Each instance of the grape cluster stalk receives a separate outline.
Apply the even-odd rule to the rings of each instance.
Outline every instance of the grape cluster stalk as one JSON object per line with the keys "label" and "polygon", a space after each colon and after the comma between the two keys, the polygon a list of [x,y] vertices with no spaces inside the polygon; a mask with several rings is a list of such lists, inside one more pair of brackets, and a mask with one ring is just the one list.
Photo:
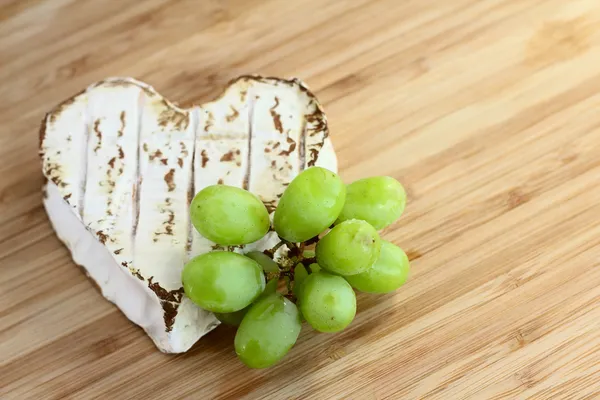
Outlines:
{"label": "grape cluster stalk", "polygon": [[[252,368],[265,368],[274,365],[286,355],[296,342],[304,320],[316,331],[327,333],[339,332],[351,324],[356,314],[356,290],[368,293],[386,293],[396,290],[405,283],[409,272],[409,260],[401,248],[381,238],[378,231],[395,222],[405,210],[406,192],[397,180],[384,176],[370,177],[345,185],[337,174],[321,167],[311,167],[299,174],[286,188],[273,215],[273,227],[280,240],[272,249],[241,254],[229,251],[214,251],[194,257],[183,267],[182,278],[185,294],[198,306],[214,313],[221,322],[237,327],[234,343],[236,353],[242,362]],[[224,185],[214,185],[202,189],[192,200],[190,213],[192,225],[206,238],[222,246],[237,246],[251,243],[263,238],[271,227],[267,209],[258,197],[242,189]]]}

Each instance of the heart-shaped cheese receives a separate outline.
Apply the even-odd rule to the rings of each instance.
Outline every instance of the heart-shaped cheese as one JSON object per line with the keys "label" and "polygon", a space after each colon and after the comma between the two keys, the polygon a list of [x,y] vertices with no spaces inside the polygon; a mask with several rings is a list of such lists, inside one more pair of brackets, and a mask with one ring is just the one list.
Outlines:
{"label": "heart-shaped cheese", "polygon": [[[44,120],[40,132],[40,148],[44,174],[47,179],[44,204],[57,235],[68,247],[75,262],[81,265],[99,286],[104,296],[118,306],[130,320],[141,326],[163,352],[184,352],[219,323],[214,316],[196,306],[184,295],[180,275],[185,262],[192,257],[219,247],[201,236],[190,225],[189,204],[194,194],[206,186],[221,183],[245,188],[259,196],[271,211],[289,182],[304,168],[317,164],[336,172],[336,157],[328,137],[326,118],[316,98],[300,81],[244,76],[231,82],[221,97],[212,102],[188,109],[180,109],[161,96],[150,86],[130,78],[110,78],[95,84],[56,107]],[[237,251],[262,250],[273,246],[278,240],[274,232],[270,232],[266,237]]]}

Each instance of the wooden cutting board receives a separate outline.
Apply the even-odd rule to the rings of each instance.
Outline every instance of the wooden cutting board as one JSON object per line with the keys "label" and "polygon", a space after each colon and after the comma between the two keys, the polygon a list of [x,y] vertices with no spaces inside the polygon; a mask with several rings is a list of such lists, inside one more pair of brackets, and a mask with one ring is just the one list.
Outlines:
{"label": "wooden cutting board", "polygon": [[[465,399],[600,399],[600,3],[596,0],[360,0],[334,1],[236,0],[220,1],[126,0],[1,0],[0,9],[0,399],[125,399]],[[405,215],[383,235],[408,251],[413,269],[408,283],[395,293],[381,296],[359,295],[359,313],[351,326],[341,334],[319,334],[305,327],[294,349],[281,364],[267,370],[248,370],[236,359],[232,346],[234,330],[221,327],[202,339],[187,355],[171,356],[159,353],[147,336],[98,293],[53,234],[41,204],[42,179],[37,154],[39,120],[55,104],[105,76],[130,75],[154,85],[162,94],[185,105],[204,102],[217,95],[228,80],[240,74],[256,73],[286,77],[296,76],[307,82],[326,107],[344,181],[372,175],[392,175],[405,184],[410,198]]]}

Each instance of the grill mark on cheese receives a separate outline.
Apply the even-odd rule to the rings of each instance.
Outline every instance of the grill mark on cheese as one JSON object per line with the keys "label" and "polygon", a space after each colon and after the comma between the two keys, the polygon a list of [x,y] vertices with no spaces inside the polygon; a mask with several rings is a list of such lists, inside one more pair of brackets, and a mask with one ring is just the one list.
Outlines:
{"label": "grill mark on cheese", "polygon": [[208,132],[209,129],[213,126],[214,122],[214,115],[209,110],[208,115],[208,117],[205,122],[204,129],[204,131]]}
{"label": "grill mark on cheese", "polygon": [[254,121],[254,111],[255,101],[253,96],[249,96],[248,109],[248,126],[247,137],[248,135],[247,144],[247,151],[246,170],[243,181],[242,185],[243,189],[248,190],[249,188],[250,177],[252,172],[251,166],[252,150],[253,127]]}
{"label": "grill mark on cheese", "polygon": [[[175,218],[175,214],[173,210],[171,209],[172,210],[167,210],[164,212],[168,214],[168,219],[164,222],[163,223],[164,227],[164,231],[158,231],[154,233],[155,236],[153,240],[155,242],[159,241],[158,240],[158,236],[163,235],[168,235],[172,236],[173,235],[173,231]],[[169,200],[169,198],[166,199]]]}
{"label": "grill mark on cheese", "polygon": [[183,287],[175,290],[168,291],[156,282],[153,282],[153,277],[148,278],[148,286],[156,295],[160,299],[160,303],[163,310],[163,317],[165,324],[166,332],[171,332],[178,312],[178,308],[184,295]]}
{"label": "grill mark on cheese", "polygon": [[313,108],[312,112],[308,113],[305,117],[307,124],[306,134],[305,136],[306,144],[305,146],[308,151],[310,157],[306,165],[310,167],[315,165],[320,151],[329,135],[326,117],[321,106],[311,94],[309,106]]}
{"label": "grill mark on cheese", "polygon": [[132,226],[132,231],[131,238],[133,249],[132,253],[135,254],[135,247],[138,224],[139,224],[140,204],[140,191],[141,179],[140,162],[142,154],[142,150],[147,153],[148,147],[147,143],[142,143],[143,118],[144,106],[146,100],[143,96],[139,96],[137,104],[137,118],[136,141],[137,147],[135,165],[135,173],[132,192],[132,203],[133,201],[132,210],[133,215]]}
{"label": "grill mark on cheese", "polygon": [[239,113],[237,109],[231,105],[230,104],[230,108],[232,112],[232,114],[226,116],[226,120],[229,122],[233,122],[239,115]]}
{"label": "grill mark on cheese", "polygon": [[86,190],[88,166],[88,154],[87,150],[89,145],[89,140],[91,133],[91,118],[90,105],[89,100],[86,103],[84,110],[84,117],[83,117],[85,126],[84,131],[84,136],[81,141],[81,148],[78,150],[82,153],[82,158],[80,168],[80,173],[78,181],[78,185],[80,193],[77,203],[78,212],[81,220],[83,221],[84,213]]}
{"label": "grill mark on cheese", "polygon": [[[180,142],[180,149],[183,156],[187,157],[189,154],[189,153],[186,146],[184,142]],[[189,118],[193,118],[193,112],[191,109],[190,113]],[[195,130],[194,131],[195,133]]]}
{"label": "grill mark on cheese", "polygon": [[[286,141],[289,145],[288,149],[286,150],[282,150],[279,152],[279,156],[283,156],[286,157],[290,155],[296,148],[296,143],[293,139],[288,136],[286,139]],[[288,133],[289,135],[289,130]]]}
{"label": "grill mark on cheese", "polygon": [[302,132],[299,139],[298,154],[299,168],[299,172],[302,172],[306,167],[306,144],[307,124],[307,120],[305,115],[303,121],[302,128]]}
{"label": "grill mark on cheese", "polygon": [[182,111],[172,106],[166,99],[162,99],[161,101],[163,109],[158,118],[158,123],[160,127],[165,127],[171,123],[175,129],[184,131],[188,128],[189,120],[189,116],[188,112]]}
{"label": "grill mark on cheese", "polygon": [[163,154],[161,150],[159,149],[157,149],[154,153],[149,156],[149,160],[152,161],[157,158],[159,158],[163,156]]}
{"label": "grill mark on cheese", "polygon": [[[174,182],[174,177],[175,169],[171,169],[164,175],[164,180],[167,185],[169,193],[175,190],[176,186]],[[165,161],[164,165],[168,165]]]}
{"label": "grill mark on cheese", "polygon": [[201,149],[202,164],[202,168],[205,168],[206,165],[209,160],[208,155],[207,157],[206,151],[204,148],[202,151]]}
{"label": "grill mark on cheese", "polygon": [[[196,145],[198,138],[200,122],[200,113],[198,108],[194,107],[191,111],[191,115],[193,126],[192,158],[190,164],[190,178],[188,186],[187,199],[187,206],[186,210],[187,214],[187,220],[186,255],[186,261],[191,259],[194,256],[191,254],[192,246],[194,225],[191,222],[190,207],[192,200],[196,193],[195,186],[195,178],[196,170],[195,166],[196,160]],[[188,154],[187,148],[182,147],[182,153],[185,149],[184,157]],[[204,155],[202,153],[202,167],[205,167]]]}
{"label": "grill mark on cheese", "polygon": [[164,315],[163,317],[165,322],[166,332],[170,332],[172,331],[176,316],[177,316],[179,303],[173,303],[165,301],[161,301],[161,305],[163,309]]}
{"label": "grill mark on cheese", "polygon": [[281,115],[277,112],[275,110],[279,105],[279,98],[276,96],[274,97],[275,103],[271,109],[270,107],[270,113],[273,120],[273,122],[275,129],[280,132],[278,133],[283,133],[283,126],[281,120]]}
{"label": "grill mark on cheese", "polygon": [[118,136],[120,137],[123,136],[123,132],[125,128],[125,111],[121,111],[120,115],[121,127],[118,132]]}
{"label": "grill mark on cheese", "polygon": [[130,270],[132,274],[140,280],[143,281],[145,281],[145,279],[140,273],[138,269],[133,269],[131,270]]}
{"label": "grill mark on cheese", "polygon": [[228,151],[230,152],[225,153],[220,159],[221,162],[225,162],[232,161],[234,157],[234,155],[233,151]]}
{"label": "grill mark on cheese", "polygon": [[99,128],[100,123],[100,119],[96,119],[94,122],[93,130],[97,138],[97,143],[94,149],[94,152],[97,152],[102,146],[102,133]]}
{"label": "grill mark on cheese", "polygon": [[99,240],[102,244],[106,244],[106,243],[109,238],[109,236],[102,231],[104,230],[100,230],[96,232],[97,236]]}

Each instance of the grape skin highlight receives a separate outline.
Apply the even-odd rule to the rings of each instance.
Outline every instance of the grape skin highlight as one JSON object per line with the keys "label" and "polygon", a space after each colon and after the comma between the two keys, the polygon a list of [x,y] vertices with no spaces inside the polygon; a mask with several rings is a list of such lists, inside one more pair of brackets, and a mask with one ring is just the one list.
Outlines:
{"label": "grape skin highlight", "polygon": [[251,243],[263,238],[268,231],[270,226],[269,215],[267,209],[259,198],[253,194],[240,188],[223,185],[212,185],[201,190],[194,198],[190,207],[190,217],[193,225],[202,236],[220,245],[238,245]]}
{"label": "grape skin highlight", "polygon": [[233,252],[218,251],[203,254],[192,259],[185,266],[182,273],[182,278],[185,294],[196,304],[209,311],[223,313],[231,313],[242,309],[254,301],[263,291],[265,287],[265,278],[261,266],[252,259]]}

